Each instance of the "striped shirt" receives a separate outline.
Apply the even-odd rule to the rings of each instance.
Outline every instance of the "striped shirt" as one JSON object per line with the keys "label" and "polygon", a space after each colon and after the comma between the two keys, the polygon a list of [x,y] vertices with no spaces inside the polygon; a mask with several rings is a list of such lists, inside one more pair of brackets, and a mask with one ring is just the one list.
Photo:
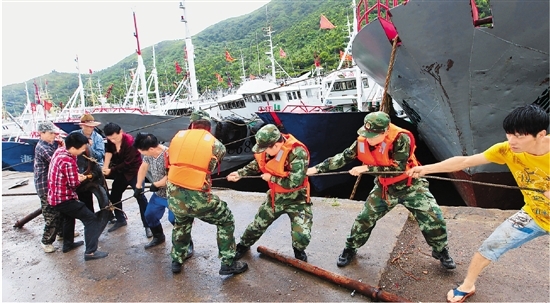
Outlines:
{"label": "striped shirt", "polygon": [[48,172],[52,156],[57,148],[57,143],[55,142],[51,144],[40,139],[35,148],[34,163],[34,182],[35,186],[38,196],[46,196],[48,193]]}
{"label": "striped shirt", "polygon": [[63,146],[62,148],[57,149],[52,157],[48,174],[48,203],[53,206],[55,206],[63,202],[74,199],[79,199],[75,189],[80,185],[80,181],[78,179],[78,169],[75,156],[71,155]]}
{"label": "striped shirt", "polygon": [[[163,150],[156,158],[151,156],[143,156],[143,162],[146,162],[148,165],[148,169],[151,174],[150,182],[156,182],[164,178],[167,174],[166,164],[167,150],[168,148],[162,145]],[[164,185],[156,192],[157,196],[161,197],[166,199],[167,197],[166,187]]]}

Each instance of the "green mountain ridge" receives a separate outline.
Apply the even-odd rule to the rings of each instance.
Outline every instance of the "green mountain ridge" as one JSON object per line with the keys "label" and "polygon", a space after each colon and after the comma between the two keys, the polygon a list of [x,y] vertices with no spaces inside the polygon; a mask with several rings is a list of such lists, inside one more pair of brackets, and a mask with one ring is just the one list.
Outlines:
{"label": "green mountain ridge", "polygon": [[[279,64],[291,75],[297,75],[312,69],[314,65],[314,53],[319,54],[323,67],[330,69],[337,67],[339,51],[345,48],[347,41],[347,30],[346,23],[354,17],[351,2],[339,0],[309,1],[272,0],[267,6],[267,20],[265,6],[249,14],[224,20],[209,27],[192,37],[195,50],[195,67],[199,91],[228,87],[227,76],[231,78],[233,85],[239,85],[243,76],[241,60],[242,55],[247,78],[250,75],[264,75],[271,72],[269,59],[265,53],[269,51],[269,44],[262,29],[270,25],[273,31],[272,37],[274,48],[274,55]],[[114,85],[108,103],[122,103],[131,81],[128,70],[137,67],[137,55],[132,53],[114,65],[103,70],[96,71],[91,75],[83,73],[82,79],[86,92],[90,91],[90,75],[92,89],[98,94],[97,82],[99,77],[103,96],[109,86]],[[176,74],[175,61],[185,70],[184,48],[185,40],[162,41],[154,45],[160,94],[173,92],[184,74]],[[78,87],[78,74],[53,71],[48,74],[31,78],[27,82],[30,99],[34,100],[33,80],[43,89],[47,80],[47,91],[53,103],[66,105],[70,97]],[[26,101],[25,83],[2,86],[2,98],[5,109],[14,115],[18,115],[23,111]],[[153,67],[152,46],[142,49],[142,55],[147,71],[146,78]],[[319,30],[319,20],[322,13],[337,27],[332,30]],[[236,61],[230,63],[225,60],[226,49]],[[287,58],[279,58],[280,47],[287,54]],[[224,82],[218,83],[215,73],[222,75]],[[125,85],[124,73],[127,77]]]}
{"label": "green mountain ridge", "polygon": [[[228,87],[227,77],[231,77],[232,85],[239,86],[242,74],[241,56],[244,63],[245,76],[271,74],[269,57],[264,53],[269,52],[269,44],[263,29],[269,26],[273,29],[272,40],[275,59],[292,77],[314,69],[314,53],[320,57],[322,67],[328,71],[335,69],[339,62],[339,52],[344,50],[348,42],[348,22],[352,22],[355,9],[349,0],[273,0],[264,6],[249,14],[224,20],[209,27],[192,37],[195,50],[195,66],[199,91]],[[90,86],[99,94],[97,84],[100,79],[103,96],[109,86],[113,86],[108,103],[122,103],[131,81],[128,70],[137,67],[137,55],[132,53],[111,67],[93,73],[90,80],[90,74],[81,74],[86,91],[90,91]],[[176,61],[184,70],[185,66],[184,51],[185,39],[162,41],[154,45],[160,95],[173,92],[184,75],[176,73],[175,66]],[[66,104],[78,86],[78,73],[53,72],[28,80],[30,99],[34,100],[33,80],[43,85],[47,81],[47,90],[54,104]],[[4,107],[12,114],[17,115],[23,111],[26,101],[25,83],[2,86],[2,99]],[[142,49],[142,54],[148,77],[153,65],[152,46]],[[337,28],[330,30],[320,30],[319,25],[321,15],[326,16]],[[481,18],[489,12],[488,0],[476,0]],[[236,61],[229,63],[225,58],[226,49]],[[281,59],[278,51],[282,48],[288,56]],[[221,75],[224,81],[219,83],[215,74]]]}

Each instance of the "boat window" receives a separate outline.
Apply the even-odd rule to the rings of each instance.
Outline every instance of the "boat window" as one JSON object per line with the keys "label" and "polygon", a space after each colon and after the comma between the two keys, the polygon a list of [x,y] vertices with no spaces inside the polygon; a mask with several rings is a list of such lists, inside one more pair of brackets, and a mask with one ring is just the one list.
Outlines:
{"label": "boat window", "polygon": [[264,94],[262,94],[261,97],[263,101],[267,101],[266,95]]}
{"label": "boat window", "polygon": [[279,93],[275,93],[274,96],[275,94],[275,100],[281,100]]}
{"label": "boat window", "polygon": [[287,98],[288,100],[292,100],[292,96],[291,92],[287,92]]}
{"label": "boat window", "polygon": [[296,92],[292,92],[293,99],[297,99]]}
{"label": "boat window", "polygon": [[303,98],[301,96],[301,92],[299,91],[297,91],[297,95],[299,99]]}
{"label": "boat window", "polygon": [[272,94],[267,94],[267,96],[269,100],[269,101],[273,101],[273,99],[274,99]]}
{"label": "boat window", "polygon": [[342,90],[341,85],[341,83],[339,82],[335,82],[333,86],[333,91],[337,91]]}
{"label": "boat window", "polygon": [[367,88],[369,87],[369,83],[368,79],[363,79],[362,82],[363,80],[363,85],[366,89]]}

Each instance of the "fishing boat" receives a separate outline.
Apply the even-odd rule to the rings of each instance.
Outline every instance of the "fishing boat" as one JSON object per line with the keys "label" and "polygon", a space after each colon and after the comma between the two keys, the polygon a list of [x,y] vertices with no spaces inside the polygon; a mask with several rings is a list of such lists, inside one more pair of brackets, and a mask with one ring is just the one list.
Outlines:
{"label": "fishing boat", "polygon": [[[531,104],[537,104],[549,112],[549,1],[490,0],[490,15],[480,18],[475,0],[447,1],[383,1],[369,1],[361,0],[356,8],[361,29],[353,42],[353,56],[359,67],[379,84],[383,84],[388,74],[388,66],[393,63],[388,92],[401,107],[418,130],[420,137],[427,145],[438,161],[455,156],[470,155],[481,152],[496,143],[506,140],[502,127],[503,118],[515,107]],[[488,208],[517,209],[524,205],[520,191],[456,181],[455,186],[467,205]],[[464,181],[476,181],[517,186],[506,166],[492,164],[466,169],[449,175]],[[393,42],[396,38],[395,51],[392,57]]]}
{"label": "fishing boat", "polygon": [[[78,55],[75,60],[78,77],[78,86],[64,107],[56,116],[53,122],[56,126],[68,134],[76,130],[80,129],[79,123],[83,114],[98,111],[104,111],[106,112],[113,107],[107,104],[107,98],[110,93],[110,88],[105,96],[102,96],[98,78],[97,93],[95,91],[92,85],[92,75],[91,71],[88,80],[88,89],[86,92],[82,79],[82,75],[80,69]],[[101,134],[102,133],[99,129],[95,129]]]}
{"label": "fishing boat", "polygon": [[[52,103],[47,93],[47,88],[43,93],[36,82],[34,83],[35,91],[35,100],[31,103],[28,91],[26,82],[25,89],[27,98],[27,102],[24,110],[18,117],[14,117],[6,111],[6,114],[11,121],[5,125],[3,123],[2,134],[2,170],[8,170],[26,172],[32,172],[34,168],[34,150],[41,136],[37,130],[38,123],[54,119],[49,110],[51,109]],[[56,131],[62,133],[58,129]]]}
{"label": "fishing boat", "polygon": [[[283,133],[290,133],[307,146],[310,153],[310,166],[316,165],[327,158],[341,152],[355,141],[357,137],[356,130],[362,126],[366,113],[379,109],[384,89],[359,69],[353,62],[351,51],[352,41],[356,34],[356,18],[351,24],[348,20],[349,43],[341,56],[339,64],[335,71],[323,76],[319,85],[320,95],[318,96],[319,104],[311,105],[304,104],[298,105],[288,105],[283,108],[270,107],[265,110],[261,110],[256,113],[264,122],[277,125]],[[337,175],[310,178],[310,183],[315,194],[320,194],[324,192],[332,192],[332,188],[355,182],[355,178],[348,174],[335,174]],[[343,167],[338,171],[345,171],[360,163],[356,161]],[[352,67],[344,67],[346,63]],[[410,124],[404,126],[410,129]],[[394,116],[394,120],[398,118]]]}
{"label": "fishing boat", "polygon": [[[262,122],[258,119],[245,119],[233,115],[225,116],[221,114],[216,100],[206,95],[199,96],[195,72],[194,55],[194,50],[189,29],[187,25],[187,19],[182,17],[181,21],[186,25],[186,73],[173,94],[161,100],[158,93],[158,82],[156,70],[154,65],[148,81],[145,77],[146,71],[141,54],[136,18],[134,14],[135,39],[136,37],[138,63],[132,83],[128,91],[123,105],[119,107],[99,107],[90,111],[96,120],[104,125],[110,122],[118,123],[124,131],[129,133],[146,132],[152,133],[162,142],[167,145],[179,130],[187,129],[189,125],[189,115],[193,110],[202,109],[209,113],[213,120],[212,132],[220,141],[226,145],[227,151],[221,165],[220,171],[227,171],[244,164],[252,159],[251,147],[254,143],[252,133]],[[179,6],[183,11],[185,17],[185,6],[182,1]],[[150,98],[151,93],[154,97]]]}

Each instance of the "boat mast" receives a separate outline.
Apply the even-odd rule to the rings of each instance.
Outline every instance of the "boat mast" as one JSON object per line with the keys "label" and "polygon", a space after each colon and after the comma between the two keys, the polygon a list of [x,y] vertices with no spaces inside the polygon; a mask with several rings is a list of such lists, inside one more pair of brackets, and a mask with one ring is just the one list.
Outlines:
{"label": "boat mast", "polygon": [[191,89],[191,94],[192,100],[198,100],[198,96],[197,81],[195,72],[194,55],[194,46],[193,46],[190,32],[186,17],[186,12],[184,2],[186,1],[182,1],[178,7],[183,10],[182,15],[180,21],[184,23],[185,25],[186,36],[185,41],[185,45],[187,53],[187,60],[188,64]]}
{"label": "boat mast", "polygon": [[267,36],[269,39],[269,51],[264,54],[268,55],[271,62],[272,75],[273,79],[274,80],[271,81],[276,82],[276,79],[275,60],[273,52],[272,33],[275,32],[271,30],[271,26],[267,26],[269,27],[264,28],[264,30],[266,33],[267,34],[263,36]]}
{"label": "boat mast", "polygon": [[146,84],[147,84],[145,75],[146,71],[142,56],[139,42],[139,38],[135,13],[133,11],[133,15],[135,31],[134,35],[136,39],[137,45],[136,52],[138,56],[138,65],[133,79],[130,88],[127,93],[123,106],[124,107],[129,107],[130,97],[132,100],[132,107],[135,108],[139,106],[140,97],[143,103],[142,107],[145,111],[149,111],[149,101],[148,97]]}
{"label": "boat mast", "polygon": [[241,64],[243,76],[242,81],[243,84],[246,80],[246,77],[244,65],[244,57],[241,49]]}
{"label": "boat mast", "polygon": [[[155,102],[158,107],[160,104],[159,94],[158,83],[158,75],[156,67],[156,66],[155,45],[152,46],[153,56],[153,67],[148,79],[147,80],[147,94],[154,93],[155,95]],[[155,86],[154,87],[154,91],[151,91],[151,85]],[[149,107],[147,107],[146,110],[149,111]]]}
{"label": "boat mast", "polygon": [[83,85],[80,69],[79,65],[78,56],[77,56],[75,60],[77,64],[77,70],[78,74],[79,86],[77,90],[80,97],[81,102],[80,106],[83,112],[85,108],[85,101]]}

